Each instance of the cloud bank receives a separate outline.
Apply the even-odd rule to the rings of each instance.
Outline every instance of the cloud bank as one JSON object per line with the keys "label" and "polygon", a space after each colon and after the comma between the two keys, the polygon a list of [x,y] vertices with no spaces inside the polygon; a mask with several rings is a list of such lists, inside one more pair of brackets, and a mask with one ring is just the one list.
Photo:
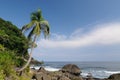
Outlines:
{"label": "cloud bank", "polygon": [[55,34],[51,34],[52,36],[50,40],[46,40],[42,39],[37,42],[38,46],[38,47],[47,48],[78,48],[87,46],[98,45],[109,45],[120,44],[120,23],[110,23],[106,24],[102,24],[91,27],[92,28],[87,31],[88,32],[83,32],[86,30],[82,28],[82,29],[80,28],[71,33],[72,34],[68,36],[64,35]]}
{"label": "cloud bank", "polygon": [[39,39],[39,41],[37,41],[37,48],[35,48],[34,52],[33,57],[39,60],[52,61],[120,61],[120,57],[119,59],[120,53],[120,23],[110,23],[106,24],[100,24],[93,26],[79,28],[75,30],[69,35],[61,34],[51,33],[51,36],[49,40]]}

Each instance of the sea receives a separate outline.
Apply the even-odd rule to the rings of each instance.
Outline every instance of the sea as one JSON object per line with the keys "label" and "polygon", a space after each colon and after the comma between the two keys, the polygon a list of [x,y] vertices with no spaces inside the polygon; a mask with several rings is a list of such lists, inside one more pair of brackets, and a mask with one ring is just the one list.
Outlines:
{"label": "sea", "polygon": [[91,73],[93,77],[103,79],[103,78],[107,78],[112,74],[120,73],[120,62],[44,62],[44,64],[42,65],[31,65],[31,68],[39,69],[41,66],[43,67],[48,71],[57,71],[61,69],[64,65],[69,64],[74,64],[78,66],[82,72],[81,74],[84,78],[85,77],[90,73]]}

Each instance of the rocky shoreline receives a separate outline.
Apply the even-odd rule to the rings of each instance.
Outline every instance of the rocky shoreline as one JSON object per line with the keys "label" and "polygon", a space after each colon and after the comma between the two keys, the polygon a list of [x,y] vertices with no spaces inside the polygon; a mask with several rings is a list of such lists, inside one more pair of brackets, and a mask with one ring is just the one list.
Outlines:
{"label": "rocky shoreline", "polygon": [[36,70],[33,68],[29,71],[33,74],[32,79],[33,80],[120,80],[120,74],[114,74],[109,77],[105,79],[93,78],[91,73],[87,73],[89,74],[85,77],[82,77],[81,74],[82,73],[80,69],[77,65],[72,64],[68,64],[64,66],[63,67],[61,70],[52,72],[51,71],[47,71],[42,67],[39,68],[39,70]]}

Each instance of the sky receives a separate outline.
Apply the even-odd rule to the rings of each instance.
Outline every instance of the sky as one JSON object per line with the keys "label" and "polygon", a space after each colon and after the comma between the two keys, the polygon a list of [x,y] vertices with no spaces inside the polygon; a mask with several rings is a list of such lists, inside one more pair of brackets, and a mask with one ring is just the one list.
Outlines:
{"label": "sky", "polygon": [[39,8],[42,10],[43,17],[49,22],[50,26],[50,39],[46,40],[41,36],[37,39],[36,44],[37,42],[37,48],[34,49],[33,56],[35,59],[45,61],[120,61],[120,4],[119,6],[120,0],[25,0],[1,0],[0,5],[0,17],[8,21],[10,21],[14,24],[19,28],[21,29],[23,25],[24,25],[30,22],[30,14],[35,11]]}

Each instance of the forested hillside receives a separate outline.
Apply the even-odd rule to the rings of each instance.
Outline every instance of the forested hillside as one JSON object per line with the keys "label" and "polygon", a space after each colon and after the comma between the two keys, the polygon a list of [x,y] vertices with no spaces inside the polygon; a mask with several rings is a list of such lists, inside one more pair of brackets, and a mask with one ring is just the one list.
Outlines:
{"label": "forested hillside", "polygon": [[[27,42],[28,42],[24,35],[21,33],[20,29],[19,29],[14,25],[10,22],[8,21],[4,21],[4,20],[0,18],[0,44],[3,46],[7,49],[13,50],[14,51],[19,55],[23,55],[24,54],[24,56],[27,52],[27,47],[28,49]],[[24,53],[23,52],[24,49]]]}
{"label": "forested hillside", "polygon": [[16,73],[16,68],[18,68],[22,67],[25,63],[24,58],[28,57],[28,51],[27,53],[28,45],[28,41],[24,35],[22,33],[20,29],[19,29],[14,25],[10,22],[8,21],[6,21],[1,18],[0,19],[0,80],[4,80],[5,78],[9,78],[9,80],[15,80],[13,79],[17,80],[15,79],[20,80],[18,79],[23,80],[25,79],[20,79],[18,75]]}

